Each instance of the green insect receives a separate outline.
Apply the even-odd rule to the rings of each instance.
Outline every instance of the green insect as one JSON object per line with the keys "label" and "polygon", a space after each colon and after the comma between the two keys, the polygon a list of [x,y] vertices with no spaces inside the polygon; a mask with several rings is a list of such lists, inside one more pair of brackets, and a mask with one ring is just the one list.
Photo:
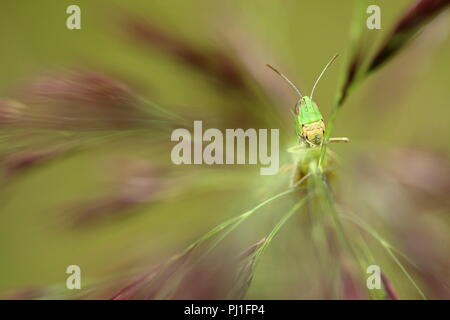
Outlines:
{"label": "green insect", "polygon": [[[300,97],[294,108],[294,115],[296,123],[296,132],[302,147],[315,147],[319,146],[324,142],[325,126],[322,115],[316,103],[312,100],[314,91],[316,86],[323,75],[332,62],[338,57],[337,53],[326,65],[315,82],[310,96],[303,96],[298,89],[286,76],[270,65],[266,65],[289,83],[294,89]],[[349,138],[331,138],[325,143],[340,142],[348,142]]]}

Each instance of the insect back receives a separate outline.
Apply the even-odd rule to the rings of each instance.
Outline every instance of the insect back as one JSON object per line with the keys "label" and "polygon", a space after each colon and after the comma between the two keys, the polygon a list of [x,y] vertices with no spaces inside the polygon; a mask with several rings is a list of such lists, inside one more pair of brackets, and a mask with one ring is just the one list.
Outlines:
{"label": "insect back", "polygon": [[296,113],[298,130],[297,134],[298,134],[310,145],[316,146],[321,144],[323,140],[325,129],[323,118],[316,103],[315,103],[307,96],[303,96],[299,101],[296,107]]}

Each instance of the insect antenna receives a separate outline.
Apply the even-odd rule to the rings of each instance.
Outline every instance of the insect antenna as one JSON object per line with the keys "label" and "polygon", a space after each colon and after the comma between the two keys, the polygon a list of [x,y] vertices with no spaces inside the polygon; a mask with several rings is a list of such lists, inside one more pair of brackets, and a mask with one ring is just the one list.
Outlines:
{"label": "insect antenna", "polygon": [[281,77],[289,83],[294,89],[300,97],[301,98],[303,98],[303,96],[300,92],[298,88],[283,74],[275,68],[272,66],[268,64],[265,65],[275,72]]}
{"label": "insect antenna", "polygon": [[326,65],[315,82],[312,89],[310,97],[312,101],[314,91],[316,87],[316,86],[323,75],[327,69],[339,55],[340,54],[335,54],[331,59]]}

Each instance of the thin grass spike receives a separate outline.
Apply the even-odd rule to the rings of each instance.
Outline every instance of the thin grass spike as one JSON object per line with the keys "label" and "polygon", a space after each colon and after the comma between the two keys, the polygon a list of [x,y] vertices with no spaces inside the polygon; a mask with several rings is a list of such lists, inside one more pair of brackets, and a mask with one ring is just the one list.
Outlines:
{"label": "thin grass spike", "polygon": [[[279,231],[289,219],[291,217],[305,204],[309,196],[309,194],[303,198],[296,204],[282,217],[269,234],[255,252],[254,251],[251,267],[247,288],[249,287],[255,271],[256,266],[260,258],[267,248],[271,242],[273,238],[277,235]],[[242,295],[245,296],[246,292]]]}
{"label": "thin grass spike", "polygon": [[[342,216],[351,221],[359,226],[369,233],[373,237],[376,239],[387,252],[392,259],[397,265],[405,275],[407,278],[415,288],[424,301],[427,299],[425,295],[413,278],[400,261],[394,253],[395,249],[374,230],[369,226],[365,225],[362,220],[347,216]],[[404,258],[405,256],[408,261],[410,260],[404,255],[400,253]]]}

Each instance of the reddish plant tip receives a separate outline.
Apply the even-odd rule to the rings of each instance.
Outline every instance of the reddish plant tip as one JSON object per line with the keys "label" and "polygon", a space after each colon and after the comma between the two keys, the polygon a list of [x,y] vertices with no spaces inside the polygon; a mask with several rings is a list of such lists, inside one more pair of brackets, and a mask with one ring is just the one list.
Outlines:
{"label": "reddish plant tip", "polygon": [[9,155],[3,159],[3,163],[4,173],[5,177],[10,178],[24,171],[25,170],[47,162],[62,154],[69,149],[60,148],[58,149],[54,148],[56,149],[40,150],[26,151],[14,153]]}
{"label": "reddish plant tip", "polygon": [[25,94],[32,98],[69,101],[74,101],[92,103],[101,106],[112,107],[122,105],[128,105],[136,100],[128,87],[124,84],[107,76],[94,72],[66,72],[68,73],[54,74],[39,78],[31,83],[26,89]]}
{"label": "reddish plant tip", "polygon": [[250,256],[265,243],[266,239],[266,237],[265,237],[260,240],[246,249],[238,256],[238,260],[241,260],[246,258]]}
{"label": "reddish plant tip", "polygon": [[130,35],[145,45],[161,51],[167,55],[180,61],[215,79],[225,86],[241,89],[246,89],[241,70],[230,56],[226,53],[217,49],[215,50],[206,50],[196,46],[176,35],[168,32],[147,21],[143,22],[136,19],[125,19],[124,26]]}
{"label": "reddish plant tip", "polygon": [[5,125],[9,125],[14,124],[23,119],[24,115],[24,111],[26,110],[26,106],[18,101],[10,99],[0,99],[0,126]]}

